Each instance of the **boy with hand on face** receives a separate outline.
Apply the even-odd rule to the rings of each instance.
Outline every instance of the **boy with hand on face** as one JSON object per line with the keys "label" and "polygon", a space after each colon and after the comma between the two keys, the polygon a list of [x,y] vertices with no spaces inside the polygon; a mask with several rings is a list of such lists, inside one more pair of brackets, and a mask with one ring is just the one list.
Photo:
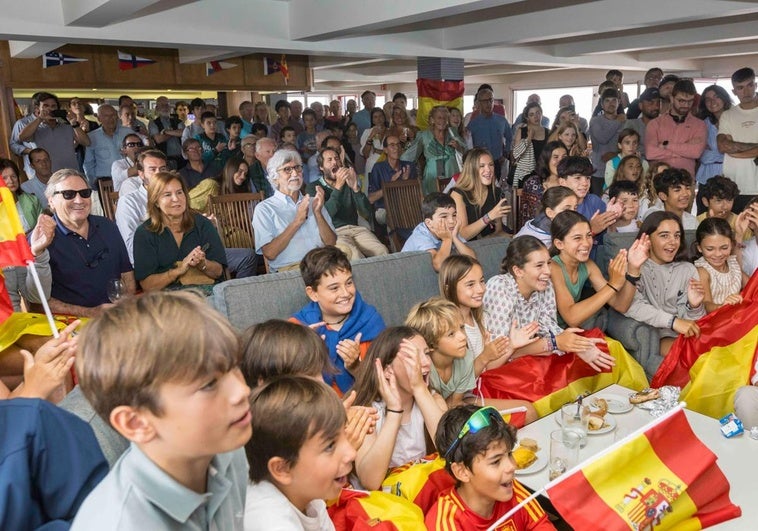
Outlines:
{"label": "boy with hand on face", "polygon": [[402,248],[402,252],[417,251],[428,251],[432,256],[432,264],[435,271],[439,272],[442,263],[452,253],[454,248],[458,253],[476,258],[475,252],[466,245],[466,241],[458,233],[460,226],[457,220],[457,212],[455,202],[449,195],[438,192],[433,192],[425,197],[422,203],[421,208],[424,221],[417,226]]}

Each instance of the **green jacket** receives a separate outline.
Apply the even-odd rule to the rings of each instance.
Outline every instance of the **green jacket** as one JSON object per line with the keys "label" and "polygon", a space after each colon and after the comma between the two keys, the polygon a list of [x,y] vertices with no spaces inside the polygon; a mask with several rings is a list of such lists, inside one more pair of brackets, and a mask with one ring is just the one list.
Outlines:
{"label": "green jacket", "polygon": [[322,176],[319,180],[308,184],[306,187],[306,193],[311,196],[315,196],[317,186],[323,187],[325,195],[325,207],[330,215],[335,229],[347,225],[358,225],[358,214],[368,220],[371,220],[372,207],[367,197],[363,191],[355,192],[348,186],[344,185],[340,191],[330,186]]}

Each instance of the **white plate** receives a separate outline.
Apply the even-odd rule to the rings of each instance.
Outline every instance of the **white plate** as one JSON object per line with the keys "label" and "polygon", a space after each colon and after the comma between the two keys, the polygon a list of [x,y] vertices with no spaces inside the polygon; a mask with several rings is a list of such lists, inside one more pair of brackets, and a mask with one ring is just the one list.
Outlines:
{"label": "white plate", "polygon": [[[601,394],[595,398],[605,399],[608,405],[608,413],[615,414],[621,414],[633,410],[633,404],[630,403],[628,397],[614,394]],[[591,406],[594,399],[590,399],[589,402]]]}
{"label": "white plate", "polygon": [[523,469],[515,469],[515,476],[530,475],[539,472],[547,466],[548,462],[548,458],[545,454],[548,452],[544,449],[540,449],[536,454],[537,456],[537,460],[527,467]]}
{"label": "white plate", "polygon": [[[606,416],[604,419],[604,427],[598,430],[588,430],[588,435],[601,435],[612,431],[617,427],[617,423],[614,417],[610,416]],[[559,414],[554,416],[559,425],[562,425],[562,420]]]}

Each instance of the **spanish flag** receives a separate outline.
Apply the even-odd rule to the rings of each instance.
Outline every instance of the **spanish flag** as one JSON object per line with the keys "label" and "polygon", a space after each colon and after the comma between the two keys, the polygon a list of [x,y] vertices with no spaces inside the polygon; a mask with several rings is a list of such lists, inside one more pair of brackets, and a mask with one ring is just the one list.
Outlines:
{"label": "spanish flag", "polygon": [[385,492],[375,491],[371,492],[347,489],[343,489],[338,500],[328,503],[327,511],[337,531],[425,531],[424,516],[420,509],[412,503],[403,498]]}
{"label": "spanish flag", "polygon": [[20,266],[25,267],[28,261],[34,260],[17,211],[13,194],[7,187],[4,182],[0,179],[0,267]]}
{"label": "spanish flag", "polygon": [[636,529],[676,530],[692,530],[703,529],[740,516],[742,510],[729,499],[730,485],[716,463],[716,457],[694,434],[681,407],[677,407],[668,414],[655,421],[643,432],[630,435],[629,440],[613,447],[546,486],[552,504],[570,526],[576,529],[595,529],[609,531]]}
{"label": "spanish flag", "polygon": [[382,484],[382,490],[403,498],[414,503],[426,514],[442,493],[455,485],[455,480],[445,469],[445,459],[435,453],[425,457],[420,463],[411,463],[392,469]]}
{"label": "spanish flag", "polygon": [[604,336],[598,328],[581,333],[587,337],[604,338],[608,346],[598,345],[601,349],[609,353],[615,358],[616,364],[612,370],[597,372],[576,355],[524,356],[493,370],[484,371],[480,377],[482,394],[487,398],[518,399],[527,400],[533,403],[539,415],[544,416],[557,410],[564,404],[576,399],[578,395],[588,392],[592,393],[615,383],[639,391],[648,385],[647,379],[641,366],[630,356],[619,342]]}
{"label": "spanish flag", "polygon": [[419,96],[416,124],[422,131],[428,127],[428,120],[429,114],[433,108],[439,106],[452,107],[456,107],[463,112],[464,81],[445,81],[426,79],[417,79],[418,98]]}
{"label": "spanish flag", "polygon": [[724,306],[700,319],[698,323],[701,332],[699,337],[686,338],[680,335],[676,340],[653,378],[652,386],[674,385],[683,388],[679,399],[687,402],[688,408],[715,418],[720,418],[733,410],[734,395],[738,387],[749,384],[755,372],[756,352],[758,344],[758,276],[754,274],[742,292],[743,302],[738,305]]}

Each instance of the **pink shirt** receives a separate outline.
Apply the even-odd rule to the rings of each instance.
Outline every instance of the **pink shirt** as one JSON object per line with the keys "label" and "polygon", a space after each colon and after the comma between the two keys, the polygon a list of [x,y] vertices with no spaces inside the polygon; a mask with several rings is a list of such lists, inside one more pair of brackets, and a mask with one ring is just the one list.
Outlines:
{"label": "pink shirt", "polygon": [[[667,113],[649,122],[646,129],[645,138],[645,151],[648,161],[663,161],[673,168],[686,169],[694,179],[696,161],[700,158],[706,146],[707,140],[707,128],[705,122],[691,114],[687,115],[683,123],[676,123],[671,115]],[[663,145],[664,141],[668,141],[667,145]]]}

